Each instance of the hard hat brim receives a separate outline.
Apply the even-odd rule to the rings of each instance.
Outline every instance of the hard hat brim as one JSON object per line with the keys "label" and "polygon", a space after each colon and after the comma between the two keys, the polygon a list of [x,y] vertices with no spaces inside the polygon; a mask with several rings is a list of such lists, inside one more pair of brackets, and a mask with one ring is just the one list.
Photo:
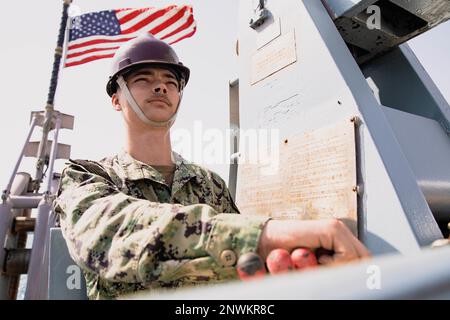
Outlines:
{"label": "hard hat brim", "polygon": [[119,70],[113,75],[109,79],[106,86],[106,91],[110,97],[116,92],[118,87],[116,82],[118,77],[123,74],[130,70],[140,66],[144,67],[145,66],[155,67],[166,68],[171,71],[175,71],[180,78],[179,80],[184,79],[184,85],[187,85],[190,75],[190,69],[181,64],[169,63],[160,61],[150,60],[146,60],[133,63],[132,63],[123,68]]}

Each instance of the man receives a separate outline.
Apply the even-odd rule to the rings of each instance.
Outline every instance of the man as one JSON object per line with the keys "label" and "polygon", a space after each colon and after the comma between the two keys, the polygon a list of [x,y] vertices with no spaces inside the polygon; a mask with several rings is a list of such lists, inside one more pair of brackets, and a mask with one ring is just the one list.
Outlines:
{"label": "man", "polygon": [[322,257],[320,262],[324,264],[347,261],[368,256],[367,250],[342,223],[336,220],[308,221],[276,221],[262,216],[240,215],[223,180],[215,173],[187,161],[171,150],[170,128],[175,120],[185,86],[189,79],[189,69],[182,65],[173,49],[167,44],[148,34],[127,42],[116,52],[113,62],[113,71],[107,85],[107,92],[112,98],[112,107],[123,114],[127,134],[126,149],[119,155],[99,161],[71,160],[63,172],[55,208],[60,215],[61,226],[72,257],[85,273],[89,299],[111,298],[139,290],[192,285],[210,282],[221,282],[237,278],[236,261],[242,254],[256,251],[264,261],[271,249],[280,248],[291,250],[298,247],[333,249],[335,255]]}

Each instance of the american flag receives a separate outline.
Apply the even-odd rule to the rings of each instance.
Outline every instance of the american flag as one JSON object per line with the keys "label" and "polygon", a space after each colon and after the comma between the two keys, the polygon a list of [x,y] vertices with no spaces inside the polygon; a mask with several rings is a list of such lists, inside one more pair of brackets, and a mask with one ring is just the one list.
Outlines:
{"label": "american flag", "polygon": [[191,6],[178,6],[172,5],[162,9],[150,8],[108,10],[84,14],[72,18],[69,33],[69,37],[65,57],[65,67],[69,67],[83,64],[94,60],[112,57],[121,44],[136,37],[140,34],[146,32],[153,34],[154,36],[171,44],[175,43],[194,34],[196,30],[196,23],[193,16],[193,11]]}

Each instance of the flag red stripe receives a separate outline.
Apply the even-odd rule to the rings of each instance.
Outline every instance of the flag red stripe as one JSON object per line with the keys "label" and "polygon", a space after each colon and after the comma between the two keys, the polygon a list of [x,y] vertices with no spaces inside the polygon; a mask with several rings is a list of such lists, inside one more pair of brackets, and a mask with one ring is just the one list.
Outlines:
{"label": "flag red stripe", "polygon": [[163,40],[179,32],[188,28],[194,21],[194,19],[192,15],[191,15],[185,23],[178,28],[173,31],[170,33],[160,38],[162,40]]}
{"label": "flag red stripe", "polygon": [[169,43],[170,45],[180,41],[193,35],[196,31],[196,26],[193,31],[191,33],[187,34],[184,36],[174,41]]}
{"label": "flag red stripe", "polygon": [[106,43],[125,42],[134,38],[135,37],[129,37],[131,38],[126,38],[110,40],[106,39],[98,39],[85,42],[70,46],[68,46],[68,50],[71,50],[87,46],[97,44]]}
{"label": "flag red stripe", "polygon": [[113,54],[110,54],[106,55],[97,55],[91,56],[87,58],[81,60],[68,63],[65,64],[65,67],[69,67],[78,65],[89,62],[95,60],[107,58],[111,58],[115,55]]}
{"label": "flag red stripe", "polygon": [[165,29],[180,19],[184,16],[185,10],[183,9],[176,13],[176,14],[165,21],[151,30],[150,33],[155,34],[159,33],[161,30]]}
{"label": "flag red stripe", "polygon": [[127,29],[122,31],[121,34],[127,34],[135,32],[150,23],[154,20],[162,16],[175,7],[176,6],[170,6],[162,10],[160,10],[152,14],[146,18],[142,20],[133,26]]}
{"label": "flag red stripe", "polygon": [[146,8],[142,9],[138,9],[134,10],[130,13],[126,15],[120,19],[118,20],[120,24],[123,24],[133,19],[139,15],[149,10],[147,9],[149,8]]}
{"label": "flag red stripe", "polygon": [[100,51],[110,50],[114,50],[119,48],[119,46],[114,46],[116,47],[100,48],[95,48],[87,50],[74,53],[70,54],[68,54],[66,58],[68,59],[83,55],[88,53]]}

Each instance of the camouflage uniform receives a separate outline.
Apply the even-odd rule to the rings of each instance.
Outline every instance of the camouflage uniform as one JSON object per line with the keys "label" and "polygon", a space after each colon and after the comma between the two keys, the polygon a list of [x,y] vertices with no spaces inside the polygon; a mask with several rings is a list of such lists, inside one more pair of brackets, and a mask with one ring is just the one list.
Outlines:
{"label": "camouflage uniform", "polygon": [[235,267],[236,259],[243,253],[256,251],[260,233],[268,218],[256,216],[240,215],[224,182],[217,174],[191,163],[174,153],[176,167],[172,189],[167,185],[162,175],[152,167],[134,159],[126,151],[118,155],[98,162],[79,160],[72,160],[64,170],[54,207],[60,216],[61,227],[72,258],[84,270],[89,299],[105,299],[140,290],[219,282],[237,278]]}

